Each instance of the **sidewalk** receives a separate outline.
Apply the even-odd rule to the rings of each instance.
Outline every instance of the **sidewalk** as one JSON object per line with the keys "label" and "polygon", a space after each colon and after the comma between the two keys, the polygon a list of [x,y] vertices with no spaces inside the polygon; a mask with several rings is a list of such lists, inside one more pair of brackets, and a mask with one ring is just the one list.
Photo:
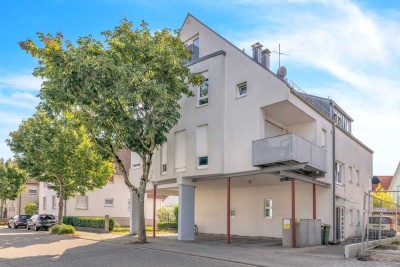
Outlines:
{"label": "sidewalk", "polygon": [[298,267],[341,266],[358,266],[362,267],[377,266],[399,266],[398,264],[394,264],[374,262],[361,262],[354,259],[344,259],[343,254],[343,247],[339,246],[320,246],[294,249],[292,248],[284,248],[280,246],[265,246],[261,243],[253,244],[238,243],[229,245],[218,242],[206,241],[178,241],[176,236],[162,237],[153,238],[148,236],[148,244],[136,244],[137,238],[132,236],[123,236],[112,234],[99,234],[78,232],[77,237],[88,239],[128,245],[137,249],[148,249],[176,254],[219,260],[235,263],[240,263],[249,266],[274,266],[281,267],[294,266]]}

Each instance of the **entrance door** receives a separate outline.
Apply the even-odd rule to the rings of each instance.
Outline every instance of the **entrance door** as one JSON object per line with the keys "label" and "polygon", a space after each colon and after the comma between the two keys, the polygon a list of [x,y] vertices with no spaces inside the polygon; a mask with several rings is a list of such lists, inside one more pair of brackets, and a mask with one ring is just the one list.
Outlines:
{"label": "entrance door", "polygon": [[337,207],[336,210],[336,239],[342,241],[344,241],[344,230],[345,224],[344,215],[345,217],[344,211],[344,207]]}

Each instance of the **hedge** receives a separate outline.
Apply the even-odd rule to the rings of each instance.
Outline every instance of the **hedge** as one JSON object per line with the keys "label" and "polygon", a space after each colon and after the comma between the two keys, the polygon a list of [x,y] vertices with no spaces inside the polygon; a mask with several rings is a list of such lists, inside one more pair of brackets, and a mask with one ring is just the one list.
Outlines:
{"label": "hedge", "polygon": [[[69,225],[76,227],[97,228],[104,229],[105,221],[106,220],[102,217],[86,217],[68,216],[64,216],[63,219],[63,223]],[[109,230],[111,231],[114,229],[115,225],[115,221],[112,217],[109,220]]]}
{"label": "hedge", "polygon": [[57,224],[50,228],[50,232],[53,234],[74,234],[75,232],[75,228],[73,226],[64,224],[60,225]]}
{"label": "hedge", "polygon": [[171,223],[165,222],[158,222],[157,225],[158,230],[162,230],[173,229],[177,230],[178,228],[178,224],[175,222],[169,222]]}

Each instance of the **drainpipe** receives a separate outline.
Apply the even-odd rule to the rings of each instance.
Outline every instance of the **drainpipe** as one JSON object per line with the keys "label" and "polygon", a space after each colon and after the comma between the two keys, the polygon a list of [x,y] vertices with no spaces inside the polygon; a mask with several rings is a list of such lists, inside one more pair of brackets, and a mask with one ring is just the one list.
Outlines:
{"label": "drainpipe", "polygon": [[336,143],[335,136],[335,122],[333,118],[334,110],[334,104],[332,100],[331,102],[331,107],[332,135],[332,172],[333,170],[332,177],[332,190],[333,188],[332,196],[333,202],[332,206],[333,210],[332,209],[333,219],[332,227],[333,235],[333,242],[335,245],[336,241],[336,191],[336,181],[335,177],[336,173],[336,165],[335,144]]}

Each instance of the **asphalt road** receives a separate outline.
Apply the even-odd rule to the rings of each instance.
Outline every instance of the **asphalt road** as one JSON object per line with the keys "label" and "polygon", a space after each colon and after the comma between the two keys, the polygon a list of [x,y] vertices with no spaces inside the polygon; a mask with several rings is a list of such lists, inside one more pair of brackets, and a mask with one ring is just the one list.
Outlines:
{"label": "asphalt road", "polygon": [[42,231],[36,232],[23,229],[12,229],[0,228],[0,267],[19,266],[95,266],[149,266],[153,267],[162,266],[171,266],[175,267],[180,266],[228,266],[237,267],[246,265],[219,260],[209,259],[203,257],[183,255],[133,246],[93,241],[67,236],[55,236]]}

